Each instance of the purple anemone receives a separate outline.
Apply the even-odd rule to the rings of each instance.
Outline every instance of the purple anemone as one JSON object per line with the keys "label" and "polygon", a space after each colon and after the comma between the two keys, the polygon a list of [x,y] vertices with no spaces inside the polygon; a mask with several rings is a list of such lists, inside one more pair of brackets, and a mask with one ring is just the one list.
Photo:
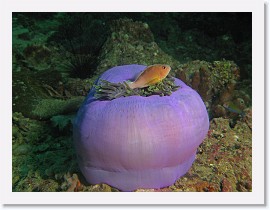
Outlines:
{"label": "purple anemone", "polygon": [[[168,96],[162,96],[155,95],[147,97],[137,96],[122,97],[109,101],[99,101],[94,98],[95,88],[92,89],[79,110],[76,118],[74,122],[74,141],[80,169],[88,182],[92,184],[106,183],[123,191],[132,191],[139,188],[162,188],[173,184],[176,180],[187,172],[191,166],[195,158],[197,148],[201,143],[205,137],[209,127],[209,120],[206,108],[201,98],[196,91],[192,89],[176,78],[174,83],[182,87]],[[116,83],[128,80],[134,80],[139,73],[147,67],[140,65],[125,65],[112,68],[102,74],[99,80],[105,80]]]}

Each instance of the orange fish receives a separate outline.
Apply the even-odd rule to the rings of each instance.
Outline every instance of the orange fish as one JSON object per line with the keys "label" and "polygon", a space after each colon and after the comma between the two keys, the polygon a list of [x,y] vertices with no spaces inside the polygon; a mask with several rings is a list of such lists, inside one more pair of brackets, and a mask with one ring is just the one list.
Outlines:
{"label": "orange fish", "polygon": [[171,68],[169,65],[160,64],[156,64],[154,65],[149,66],[144,70],[142,71],[134,82],[128,82],[128,84],[131,89],[147,87],[148,86],[153,85],[163,80],[168,74],[170,72]]}

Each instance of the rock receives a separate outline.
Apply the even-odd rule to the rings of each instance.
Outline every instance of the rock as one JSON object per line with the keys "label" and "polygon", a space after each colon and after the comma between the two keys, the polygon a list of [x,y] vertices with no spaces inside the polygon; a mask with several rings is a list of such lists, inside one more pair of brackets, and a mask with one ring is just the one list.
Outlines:
{"label": "rock", "polygon": [[109,185],[105,184],[95,184],[97,185],[93,185],[90,190],[90,191],[95,192],[112,192],[112,189]]}
{"label": "rock", "polygon": [[212,98],[214,94],[216,95],[220,93],[228,84],[239,79],[238,73],[239,69],[235,63],[231,61],[225,61],[227,60],[219,61],[215,61],[212,63],[204,61],[195,60],[181,65],[179,67],[176,71],[176,75],[180,78],[185,78],[188,85],[197,90],[200,94],[203,97],[204,101],[208,101]]}
{"label": "rock", "polygon": [[97,69],[97,74],[100,74],[111,67],[118,66],[126,64],[139,64],[150,65],[158,63],[162,63],[170,65],[174,69],[180,63],[167,54],[158,46],[154,40],[153,34],[147,24],[139,21],[134,21],[130,19],[119,19],[113,21],[110,28],[111,30],[111,36],[109,36],[102,49],[101,54],[102,59]]}
{"label": "rock", "polygon": [[204,101],[207,105],[208,110],[211,117],[236,117],[234,109],[225,109],[223,105],[233,102],[233,107],[238,109],[235,111],[240,113],[247,107],[251,104],[251,92],[245,86],[241,84],[240,80],[240,70],[238,66],[232,61],[228,61],[226,60],[210,62],[196,60],[183,64],[181,64],[176,71],[176,76],[181,79],[187,84],[196,90],[200,94]]}
{"label": "rock", "polygon": [[44,84],[51,85],[55,85],[61,80],[61,76],[59,72],[55,71],[50,71],[34,72],[27,70],[25,71],[13,72],[12,94],[12,106],[13,112],[21,112],[24,116],[29,117],[33,117],[32,111],[39,100],[46,99],[51,98],[48,92],[43,86]]}
{"label": "rock", "polygon": [[44,45],[38,45],[34,44],[26,47],[23,52],[24,56],[26,59],[27,64],[38,70],[45,70],[50,68],[51,64],[52,57],[51,56],[52,54],[50,49]]}
{"label": "rock", "polygon": [[[75,96],[71,95],[67,89],[63,89],[59,88],[64,86],[61,81],[62,78],[59,72],[49,70],[51,71],[30,72],[32,71],[20,72],[13,72],[13,112],[21,112],[24,116],[32,118],[44,119],[48,119],[55,115],[67,114],[68,113],[76,112],[80,105],[85,98],[82,96]],[[78,86],[78,90],[72,91],[72,94],[83,95],[87,93],[89,87],[86,85],[89,80],[87,80],[84,85]],[[69,88],[75,88],[75,83],[73,86]],[[80,83],[79,80],[76,84]]]}
{"label": "rock", "polygon": [[233,189],[230,182],[229,183],[228,179],[224,178],[221,183],[221,191],[224,192],[232,192],[233,190]]}

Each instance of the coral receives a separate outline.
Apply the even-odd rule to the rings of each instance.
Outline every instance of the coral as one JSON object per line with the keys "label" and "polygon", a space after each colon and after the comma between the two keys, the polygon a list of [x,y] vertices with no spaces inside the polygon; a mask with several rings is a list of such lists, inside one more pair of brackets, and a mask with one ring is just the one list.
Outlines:
{"label": "coral", "polygon": [[233,129],[230,126],[230,119],[214,118],[211,122],[208,134],[208,138],[201,144],[198,150],[196,160],[193,166],[186,175],[181,178],[172,186],[169,187],[175,191],[200,191],[229,192],[246,191],[250,192],[252,189],[251,179],[252,153],[252,135],[251,131],[245,123],[238,121],[236,125]]}
{"label": "coral", "polygon": [[222,179],[221,184],[221,191],[224,192],[232,192],[233,190],[233,188],[231,184],[227,178],[223,178],[225,179]]}
{"label": "coral", "polygon": [[186,81],[186,83],[196,90],[197,90],[203,99],[207,107],[209,113],[211,117],[238,117],[237,113],[241,113],[247,107],[251,104],[251,91],[244,86],[240,80],[239,82],[240,72],[239,68],[234,62],[225,60],[221,61],[215,61],[211,63],[204,61],[197,61],[199,60],[180,65],[176,71],[176,76]]}
{"label": "coral", "polygon": [[91,88],[95,83],[98,78],[98,76],[93,76],[93,77],[85,79],[74,78],[70,78],[69,80],[65,82],[65,88],[69,91],[71,95],[76,96],[86,96]]}
{"label": "coral", "polygon": [[227,87],[214,102],[212,108],[212,113],[214,117],[223,117],[227,118],[236,119],[240,117],[244,117],[246,114],[247,109],[250,105],[251,101],[250,97],[246,97],[248,96],[245,92],[232,89],[230,91]]}
{"label": "coral", "polygon": [[24,116],[28,117],[32,117],[32,111],[36,105],[38,101],[44,99],[48,99],[51,97],[46,90],[43,85],[47,84],[48,85],[53,86],[56,84],[58,84],[61,79],[60,73],[56,71],[47,71],[33,72],[28,70],[28,71],[13,72],[12,79],[12,106],[13,112],[22,112]]}
{"label": "coral", "polygon": [[12,148],[13,151],[12,151],[14,155],[18,156],[23,155],[25,155],[29,153],[31,149],[30,145],[28,144],[19,144],[21,145],[17,145]]}
{"label": "coral", "polygon": [[184,192],[218,192],[220,189],[218,184],[207,182],[209,181],[202,180],[198,180],[198,177],[190,175],[190,173],[189,173],[181,179],[178,180],[174,185],[170,187],[173,191]]}
{"label": "coral", "polygon": [[34,120],[29,118],[25,118],[21,113],[13,113],[12,119],[13,123],[13,128],[11,128],[17,132],[13,132],[12,141],[13,146],[12,149],[12,185],[13,191],[58,191],[60,182],[56,177],[62,177],[69,172],[74,174],[77,169],[76,164],[74,159],[75,155],[70,136],[71,135],[71,131],[64,136],[62,132],[60,136],[52,130],[51,124],[41,121]]}
{"label": "coral", "polygon": [[62,131],[66,129],[71,129],[72,125],[72,122],[75,117],[75,115],[58,115],[54,116],[50,119],[52,123],[53,127],[57,127],[60,131]]}
{"label": "coral", "polygon": [[[242,191],[252,191],[252,178],[251,174],[252,158],[252,144],[251,119],[251,108],[248,109],[243,119],[238,120],[234,128],[231,128],[229,119],[215,118],[211,121],[210,129],[207,137],[198,149],[195,161],[187,174],[180,178],[171,186],[160,189],[139,189],[135,192],[149,191],[147,192],[161,191],[163,192],[168,191],[179,192],[212,191],[216,192],[223,191],[235,192]],[[64,191],[68,189],[67,184],[62,190],[61,185],[67,183],[64,177],[70,177],[66,174],[77,174],[81,186],[74,188],[79,191],[92,192],[112,192],[118,190],[105,184],[90,185],[86,184],[82,176],[76,166],[72,144],[70,137],[59,136],[49,137],[53,133],[49,126],[50,124],[25,118],[19,113],[13,113],[12,120],[13,122],[12,129],[13,150],[16,151],[22,145],[22,153],[14,152],[12,160],[13,173],[12,175],[13,191],[38,191],[47,192]],[[25,146],[29,148],[24,149]]]}
{"label": "coral", "polygon": [[162,51],[154,41],[154,37],[147,23],[142,22],[124,18],[112,21],[110,25],[111,32],[111,36],[107,39],[100,53],[102,58],[103,58],[97,68],[97,74],[101,74],[110,67],[134,63],[143,64],[148,66],[153,64],[164,63],[170,65],[174,69],[179,62],[174,59],[167,54]]}
{"label": "coral", "polygon": [[212,115],[218,117],[225,116],[227,115],[227,111],[225,107],[219,104],[213,107],[215,108],[212,108]]}
{"label": "coral", "polygon": [[[224,60],[222,61],[214,61],[213,64],[211,71],[212,75],[212,79],[211,79],[215,85],[215,89],[219,89],[225,86],[231,82],[231,80],[238,80],[240,76],[240,72],[239,68],[235,63],[231,61]],[[215,92],[216,94],[216,91]]]}
{"label": "coral", "polygon": [[[148,65],[155,63],[169,63],[173,68],[170,73],[173,77],[177,68],[177,77],[198,91],[205,103],[211,117],[227,117],[211,120],[211,128],[208,133],[208,137],[198,149],[196,158],[191,169],[173,185],[160,189],[138,189],[137,192],[175,191],[252,191],[251,168],[251,146],[252,118],[251,95],[251,24],[247,22],[251,18],[250,14],[243,14],[229,13],[225,15],[229,18],[223,18],[223,14],[211,14],[159,13],[59,13],[42,14],[36,13],[12,13],[12,71],[13,75],[12,88],[12,107],[13,111],[12,120],[12,191],[31,191],[48,192],[64,191],[109,192],[120,191],[106,184],[88,185],[76,165],[74,149],[70,129],[70,120],[67,115],[47,117],[45,121],[33,120],[39,118],[32,113],[43,99],[50,99],[52,103],[66,100],[78,96],[86,96],[100,74],[110,67],[123,64],[136,63],[142,63]],[[229,24],[240,18],[239,22],[231,28]],[[86,77],[91,74],[91,78],[83,79],[69,77]],[[219,22],[224,20],[231,20],[223,24]],[[233,60],[237,62],[237,66],[232,62],[227,60]],[[209,61],[201,61],[190,61],[197,59]],[[66,184],[71,182],[70,189]],[[125,16],[133,19],[121,18]],[[111,30],[108,34],[107,26]],[[229,59],[217,61],[222,58]],[[162,20],[158,18],[162,14]]]}
{"label": "coral", "polygon": [[143,189],[138,189],[133,192],[171,192],[173,191],[169,188],[155,189],[145,189],[141,188]]}
{"label": "coral", "polygon": [[81,183],[80,182],[78,178],[78,175],[74,173],[72,176],[68,173],[69,174],[65,174],[63,178],[64,178],[64,181],[61,186],[61,190],[68,192],[72,192],[81,191],[82,189]]}
{"label": "coral", "polygon": [[243,120],[248,126],[252,131],[252,108],[250,107],[248,108],[247,108],[243,110],[244,114]]}
{"label": "coral", "polygon": [[29,66],[38,70],[40,70],[49,69],[49,68],[51,64],[51,50],[47,47],[44,45],[38,45],[34,44],[26,47],[23,52],[24,58],[27,60],[24,62],[27,62]]}
{"label": "coral", "polygon": [[235,89],[236,83],[236,81],[232,80],[221,92],[219,96],[219,103],[222,104],[223,104],[231,100],[232,100],[232,94]]}
{"label": "coral", "polygon": [[78,96],[79,97],[74,97],[66,100],[54,99],[42,99],[35,108],[32,112],[33,116],[37,117],[40,119],[48,119],[56,115],[66,114],[69,113],[76,112],[80,106],[84,99],[84,97]]}
{"label": "coral", "polygon": [[201,80],[200,77],[200,72],[195,72],[193,75],[191,84],[192,88],[193,88],[198,91],[199,90],[200,80]]}
{"label": "coral", "polygon": [[117,39],[121,40],[124,39],[128,40],[132,42],[140,40],[146,43],[150,43],[154,41],[154,37],[152,33],[149,29],[148,23],[144,23],[139,21],[134,21],[134,22],[130,19],[124,18],[122,19],[115,20],[111,26],[111,31],[113,31],[112,37],[115,41]]}
{"label": "coral", "polygon": [[84,191],[97,192],[109,192],[118,191],[117,189],[113,188],[106,184],[96,184],[98,185],[94,185],[89,188],[84,190]]}
{"label": "coral", "polygon": [[219,95],[227,85],[231,84],[239,79],[239,74],[238,76],[239,69],[235,63],[231,61],[225,61],[227,60],[219,61],[215,61],[212,63],[209,62],[196,60],[197,61],[192,61],[188,63],[179,65],[175,75],[179,78],[186,80],[186,83],[198,91],[205,101],[209,102],[214,95]]}
{"label": "coral", "polygon": [[[37,31],[33,31],[31,27],[32,26],[34,25],[33,21],[24,18],[24,15],[14,15],[13,13],[12,22],[12,43],[13,49],[17,49],[20,52],[22,52],[27,46],[32,44],[33,43],[40,43],[41,39],[42,41],[46,38],[43,37],[43,34],[38,33],[35,32]],[[21,23],[23,22],[29,22],[27,23]],[[38,34],[39,36],[40,37],[35,36]]]}

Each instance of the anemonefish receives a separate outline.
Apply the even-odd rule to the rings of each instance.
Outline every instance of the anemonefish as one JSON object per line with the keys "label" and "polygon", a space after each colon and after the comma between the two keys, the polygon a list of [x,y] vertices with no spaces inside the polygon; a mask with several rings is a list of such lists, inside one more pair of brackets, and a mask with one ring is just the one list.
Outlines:
{"label": "anemonefish", "polygon": [[134,82],[129,82],[127,83],[131,89],[147,87],[148,86],[153,85],[161,81],[167,76],[171,69],[172,68],[168,65],[160,64],[156,64],[154,65],[148,66],[146,69],[141,72]]}

